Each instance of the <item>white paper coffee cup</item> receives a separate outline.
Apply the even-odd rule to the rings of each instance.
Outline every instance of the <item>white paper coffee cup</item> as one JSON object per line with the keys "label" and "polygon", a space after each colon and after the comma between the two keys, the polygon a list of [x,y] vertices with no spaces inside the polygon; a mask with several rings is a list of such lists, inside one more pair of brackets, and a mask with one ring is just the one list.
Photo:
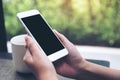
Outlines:
{"label": "white paper coffee cup", "polygon": [[26,48],[25,47],[26,43],[25,42],[25,38],[26,34],[21,34],[23,35],[18,35],[12,38],[10,42],[11,42],[12,50],[12,54],[14,67],[17,72],[26,73],[27,73],[31,72],[27,66],[23,61],[23,58],[26,52]]}

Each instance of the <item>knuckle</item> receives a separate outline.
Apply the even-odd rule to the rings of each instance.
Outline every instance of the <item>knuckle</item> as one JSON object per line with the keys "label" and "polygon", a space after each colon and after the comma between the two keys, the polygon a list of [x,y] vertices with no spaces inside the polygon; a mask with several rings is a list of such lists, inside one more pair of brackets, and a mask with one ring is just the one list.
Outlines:
{"label": "knuckle", "polygon": [[31,41],[29,44],[28,44],[29,49],[30,48],[35,44]]}

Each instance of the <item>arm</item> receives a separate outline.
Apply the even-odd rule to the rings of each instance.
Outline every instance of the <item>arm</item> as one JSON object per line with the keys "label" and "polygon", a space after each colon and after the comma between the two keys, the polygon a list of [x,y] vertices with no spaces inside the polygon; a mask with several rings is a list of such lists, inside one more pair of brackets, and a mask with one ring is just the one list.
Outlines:
{"label": "arm", "polygon": [[67,57],[66,56],[65,60],[61,61],[60,64],[56,64],[56,69],[58,73],[64,76],[78,79],[87,80],[120,80],[120,70],[116,70],[101,66],[87,61],[83,58],[81,57],[80,53],[72,43],[65,37],[61,34],[56,31],[54,31],[55,33],[60,39],[63,43],[67,49],[69,53]]}
{"label": "arm", "polygon": [[[120,80],[120,70],[111,69],[106,67],[95,64],[87,61],[86,61],[84,62],[82,63],[84,64],[78,64],[80,65],[79,68],[78,72],[79,71],[78,75],[80,76],[76,78],[78,79],[89,80],[91,79],[94,80]],[[83,65],[82,67],[80,66]]]}

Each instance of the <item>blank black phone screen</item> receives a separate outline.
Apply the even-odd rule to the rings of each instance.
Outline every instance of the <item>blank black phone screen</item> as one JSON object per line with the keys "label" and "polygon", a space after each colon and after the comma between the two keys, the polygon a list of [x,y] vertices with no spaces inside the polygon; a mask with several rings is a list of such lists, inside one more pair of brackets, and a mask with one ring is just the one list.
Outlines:
{"label": "blank black phone screen", "polygon": [[38,15],[29,16],[29,17],[22,18],[22,20],[33,36],[41,47],[46,54],[47,55],[49,55],[62,49],[64,49],[64,47],[55,35],[51,30],[49,26],[48,25],[41,16],[41,15],[38,14]]}

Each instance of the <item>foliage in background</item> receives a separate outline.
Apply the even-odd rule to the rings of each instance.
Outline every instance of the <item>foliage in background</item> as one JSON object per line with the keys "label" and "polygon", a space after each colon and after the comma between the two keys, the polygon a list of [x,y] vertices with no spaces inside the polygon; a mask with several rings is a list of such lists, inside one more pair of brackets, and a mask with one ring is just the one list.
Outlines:
{"label": "foliage in background", "polygon": [[3,0],[5,17],[6,22],[5,23],[8,34],[10,37],[15,35],[18,34],[25,33],[24,29],[23,28],[18,22],[16,18],[16,13],[32,9],[38,9],[42,14],[51,26],[61,32],[68,36],[69,39],[72,40],[78,40],[78,41],[82,38],[93,35],[98,37],[96,38],[99,40],[107,41],[110,45],[113,45],[116,41],[120,41],[120,0]]}

